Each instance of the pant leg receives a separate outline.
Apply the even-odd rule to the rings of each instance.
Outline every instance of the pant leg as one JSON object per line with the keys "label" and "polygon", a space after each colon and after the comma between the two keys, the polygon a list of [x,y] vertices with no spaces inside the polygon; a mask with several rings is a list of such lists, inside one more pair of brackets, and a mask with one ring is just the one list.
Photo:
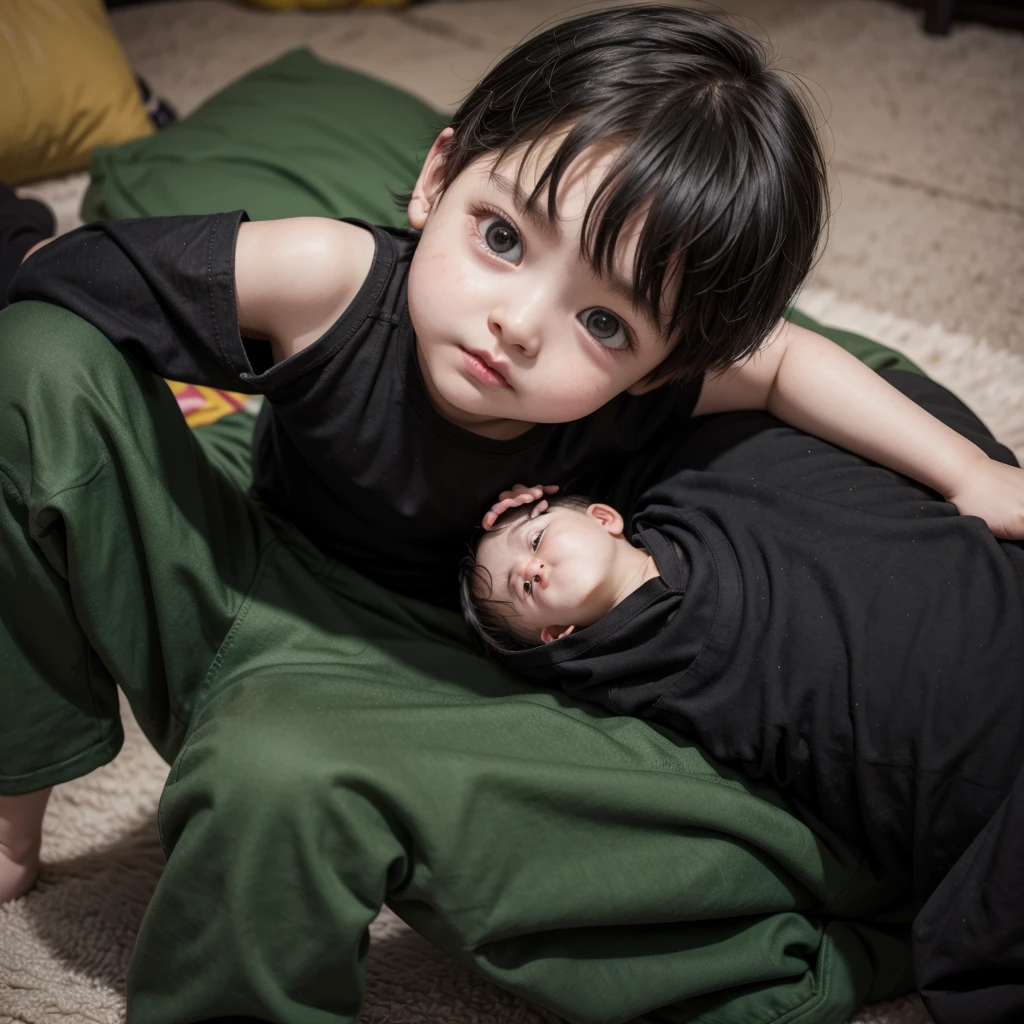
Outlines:
{"label": "pant leg", "polygon": [[1024,769],[1003,804],[924,905],[913,927],[915,968],[922,997],[936,1024],[1018,1024],[1024,1020]]}
{"label": "pant leg", "polygon": [[163,756],[171,760],[181,742],[195,696],[234,620],[270,535],[236,476],[221,469],[187,428],[165,383],[131,364],[87,323],[56,307],[27,301],[0,311],[0,792],[16,795],[78,777],[113,758],[123,742],[115,687],[122,687],[142,728]]}
{"label": "pant leg", "polygon": [[385,901],[425,937],[504,988],[577,1022],[622,1021],[643,1014],[653,1021],[728,1024],[764,1019],[822,1024],[843,1021],[864,998],[911,987],[905,944],[873,940],[836,918],[880,906],[892,896],[843,845],[801,821],[778,794],[716,771],[697,750],[635,719],[614,718],[556,695],[529,689],[470,651],[456,616],[392,596],[346,570],[327,577],[306,565],[290,542],[273,552],[218,664],[162,796],[159,817],[168,863],[141,928],[129,975],[129,1024],[160,1024],[240,1018],[302,1024],[348,1024],[356,1019],[364,988],[368,925]]}

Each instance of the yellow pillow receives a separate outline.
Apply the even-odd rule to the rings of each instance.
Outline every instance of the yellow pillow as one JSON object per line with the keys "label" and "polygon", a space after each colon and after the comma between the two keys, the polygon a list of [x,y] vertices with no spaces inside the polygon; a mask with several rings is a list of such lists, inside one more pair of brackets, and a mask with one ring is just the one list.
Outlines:
{"label": "yellow pillow", "polygon": [[132,71],[100,0],[0,0],[0,179],[12,185],[88,167],[92,150],[98,145],[114,145],[153,133]]}

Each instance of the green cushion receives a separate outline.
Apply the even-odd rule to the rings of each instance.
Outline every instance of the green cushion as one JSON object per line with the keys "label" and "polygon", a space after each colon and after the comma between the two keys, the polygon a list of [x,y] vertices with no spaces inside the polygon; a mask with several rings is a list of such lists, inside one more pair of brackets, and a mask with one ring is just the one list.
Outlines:
{"label": "green cushion", "polygon": [[321,61],[307,49],[297,49],[259,68],[217,93],[191,115],[150,137],[116,147],[99,148],[92,159],[92,182],[81,207],[83,220],[225,211],[244,208],[254,220],[303,215],[358,216],[376,223],[403,226],[406,218],[387,190],[410,191],[431,143],[447,118],[405,91],[358,72]]}

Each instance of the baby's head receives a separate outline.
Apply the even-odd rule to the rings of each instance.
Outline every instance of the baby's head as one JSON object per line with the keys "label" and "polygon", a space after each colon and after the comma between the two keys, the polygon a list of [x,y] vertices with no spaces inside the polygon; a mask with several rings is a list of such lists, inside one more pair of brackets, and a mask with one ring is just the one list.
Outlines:
{"label": "baby's head", "polygon": [[626,539],[622,516],[610,506],[577,496],[549,497],[547,509],[533,519],[533,505],[518,506],[503,513],[489,532],[484,533],[460,567],[460,590],[465,618],[491,652],[501,654],[550,642],[596,622],[648,577],[649,555]]}
{"label": "baby's head", "polygon": [[431,149],[408,203],[409,222],[422,233],[410,270],[408,300],[424,380],[440,411],[473,429],[491,422],[565,422],[585,416],[616,396],[722,368],[753,352],[771,331],[813,263],[828,205],[826,167],[808,103],[796,76],[773,67],[769,47],[710,14],[671,6],[630,6],[599,11],[555,25],[512,50],[474,88]]}

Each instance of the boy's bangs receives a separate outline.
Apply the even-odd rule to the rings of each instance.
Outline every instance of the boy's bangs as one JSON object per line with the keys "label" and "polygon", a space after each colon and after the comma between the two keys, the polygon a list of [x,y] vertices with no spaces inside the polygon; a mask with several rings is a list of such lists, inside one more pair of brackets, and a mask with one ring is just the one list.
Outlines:
{"label": "boy's bangs", "polygon": [[[652,111],[638,129],[634,121],[628,134],[614,112],[597,111],[569,126],[545,125],[527,145],[518,162],[517,183],[534,148],[552,135],[563,136],[528,197],[527,206],[534,210],[546,196],[545,213],[551,222],[558,219],[557,193],[567,169],[592,146],[618,146],[619,152],[588,203],[581,231],[582,255],[597,275],[607,278],[614,272],[621,237],[641,223],[631,274],[635,309],[656,324],[673,353],[652,375],[656,380],[681,379],[720,369],[755,352],[813,263],[813,244],[827,208],[826,170],[817,147],[808,143],[805,124],[786,125],[787,106],[765,103],[762,109],[741,108],[734,119],[697,90],[675,99],[672,109]],[[722,333],[741,323],[747,326],[745,343],[723,350]],[[803,178],[774,159],[780,150],[805,165]],[[519,142],[501,151],[495,169],[523,147]],[[765,130],[778,132],[777,144],[761,144]],[[764,321],[762,331],[749,331],[751,321]],[[775,314],[769,322],[763,316],[767,308]],[[757,118],[756,130],[744,120]]]}
{"label": "boy's bangs", "polygon": [[[593,117],[567,128],[549,128],[529,143],[518,165],[517,182],[534,148],[552,133],[564,136],[541,173],[526,203],[533,210],[544,201],[546,219],[555,223],[559,217],[557,195],[562,181],[570,166],[592,147],[616,147],[620,152],[596,188],[587,205],[581,231],[581,254],[597,276],[608,278],[614,275],[622,232],[635,230],[635,225],[643,223],[630,273],[635,310],[647,317],[668,338],[672,336],[670,310],[667,317],[663,297],[668,269],[681,266],[685,251],[680,230],[666,229],[666,187],[672,180],[671,172],[666,175],[650,146],[650,141],[641,135],[628,142],[611,134],[614,125],[605,124],[606,118]],[[500,165],[508,154],[503,153],[494,166]]]}

